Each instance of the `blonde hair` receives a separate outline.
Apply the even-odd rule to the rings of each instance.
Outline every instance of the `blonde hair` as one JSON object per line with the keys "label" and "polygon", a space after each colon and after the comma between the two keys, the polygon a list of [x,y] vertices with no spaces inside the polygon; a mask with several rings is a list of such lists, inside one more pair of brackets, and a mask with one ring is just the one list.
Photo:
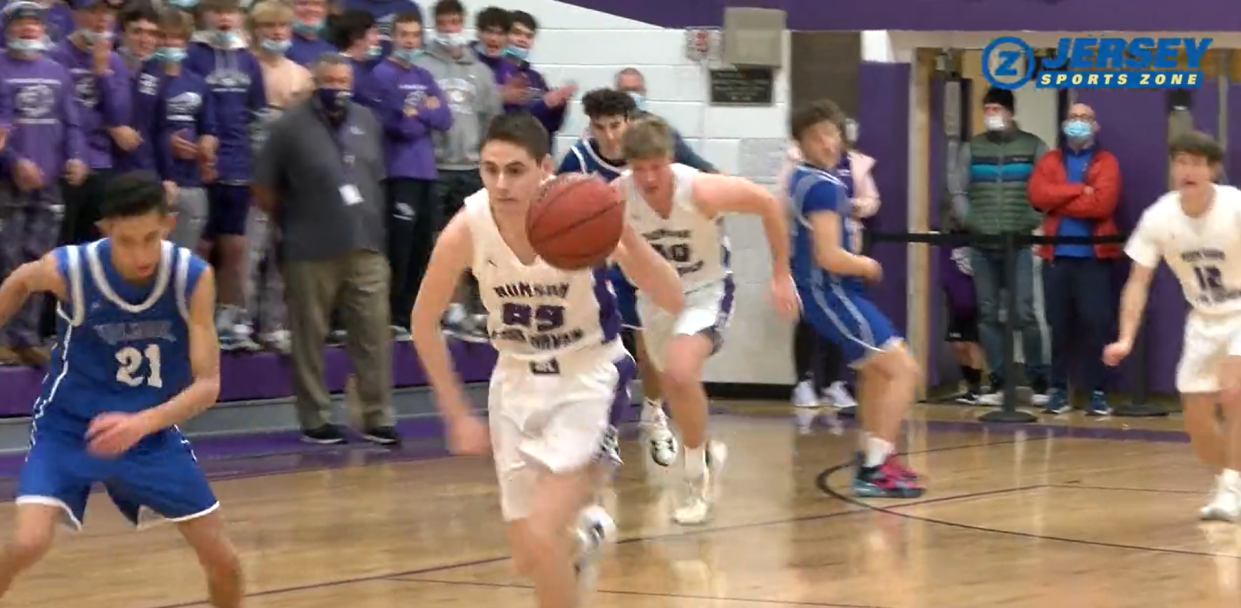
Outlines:
{"label": "blonde hair", "polygon": [[159,28],[162,35],[179,35],[184,41],[188,42],[196,28],[194,16],[189,13],[176,8],[168,8],[160,12],[159,17]]}
{"label": "blonde hair", "polygon": [[651,116],[647,116],[632,122],[626,129],[622,139],[622,153],[627,160],[641,160],[662,157],[672,157],[675,150],[675,137],[672,128],[664,120]]}
{"label": "blonde hair", "polygon": [[294,18],[294,12],[290,5],[278,0],[265,0],[251,7],[248,18],[248,25],[252,32],[260,24],[274,22],[287,23],[291,24]]}

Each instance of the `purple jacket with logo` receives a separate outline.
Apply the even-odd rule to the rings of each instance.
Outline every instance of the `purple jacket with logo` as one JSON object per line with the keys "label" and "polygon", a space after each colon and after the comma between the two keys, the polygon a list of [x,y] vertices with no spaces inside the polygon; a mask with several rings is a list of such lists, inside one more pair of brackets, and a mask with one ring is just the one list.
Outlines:
{"label": "purple jacket with logo", "polygon": [[7,53],[0,53],[0,123],[10,130],[5,147],[0,157],[4,175],[8,176],[13,163],[22,159],[30,160],[42,171],[45,180],[54,180],[63,174],[67,160],[84,158],[85,146],[78,116],[78,107],[74,100],[74,81],[66,68],[46,56],[40,56],[32,60],[16,58]]}
{"label": "purple jacket with logo", "polygon": [[[447,132],[453,124],[453,116],[443,92],[430,72],[416,65],[406,66],[390,58],[382,61],[374,68],[365,83],[366,90],[361,93],[368,101],[384,129],[384,145],[388,177],[434,180],[437,176],[432,132]],[[425,101],[433,96],[438,102],[435,108],[428,108]],[[406,108],[414,110],[413,116],[408,113]]]}
{"label": "purple jacket with logo", "polygon": [[92,52],[78,47],[71,39],[67,39],[48,53],[48,57],[64,66],[73,77],[80,124],[86,142],[85,161],[91,169],[111,169],[113,165],[113,140],[107,130],[111,127],[127,125],[132,111],[130,73],[120,56],[114,50],[109,60],[109,72],[99,75],[94,72],[94,58]]}

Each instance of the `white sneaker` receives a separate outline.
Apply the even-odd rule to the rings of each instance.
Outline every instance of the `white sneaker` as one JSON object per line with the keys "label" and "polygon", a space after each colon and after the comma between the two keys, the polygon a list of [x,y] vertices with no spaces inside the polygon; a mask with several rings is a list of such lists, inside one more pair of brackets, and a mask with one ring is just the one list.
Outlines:
{"label": "white sneaker", "polygon": [[641,424],[646,433],[649,443],[650,454],[653,461],[660,466],[665,467],[669,466],[676,461],[679,449],[678,441],[669,427],[667,416],[662,408],[662,404],[648,401],[644,403],[641,415]]}
{"label": "white sneaker", "polygon": [[1207,521],[1217,521],[1236,522],[1241,519],[1241,488],[1226,483],[1221,475],[1217,480],[1216,487],[1210,502],[1200,510],[1200,519]]}
{"label": "white sneaker", "polygon": [[791,397],[792,404],[797,407],[812,408],[819,406],[819,400],[810,381],[802,381],[795,386]]}
{"label": "white sneaker", "polygon": [[718,498],[719,477],[727,460],[727,448],[723,443],[716,441],[708,441],[707,450],[707,465],[703,475],[696,479],[686,479],[686,492],[682,505],[673,512],[673,522],[682,525],[701,525],[706,523],[712,518],[714,505]]}
{"label": "white sneaker", "polygon": [[593,505],[581,510],[576,531],[579,549],[575,567],[578,578],[579,592],[579,602],[583,602],[586,596],[594,591],[597,583],[600,564],[606,552],[606,546],[616,540],[617,529],[614,521],[601,505]]}
{"label": "white sneaker", "polygon": [[823,391],[823,399],[832,406],[838,409],[846,409],[858,407],[857,401],[849,391],[846,385],[843,381],[837,381]]}

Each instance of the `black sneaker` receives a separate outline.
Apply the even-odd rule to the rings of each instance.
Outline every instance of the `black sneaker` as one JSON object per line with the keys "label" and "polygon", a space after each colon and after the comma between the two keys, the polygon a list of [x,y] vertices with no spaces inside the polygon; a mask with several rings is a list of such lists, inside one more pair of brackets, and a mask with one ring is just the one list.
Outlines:
{"label": "black sneaker", "polygon": [[334,425],[330,424],[326,424],[322,426],[314,429],[302,431],[301,439],[303,442],[324,445],[340,444],[345,443],[346,439],[343,433]]}
{"label": "black sneaker", "polygon": [[401,438],[395,428],[390,426],[375,426],[367,429],[363,431],[363,437],[367,440],[380,445],[396,447],[401,444]]}

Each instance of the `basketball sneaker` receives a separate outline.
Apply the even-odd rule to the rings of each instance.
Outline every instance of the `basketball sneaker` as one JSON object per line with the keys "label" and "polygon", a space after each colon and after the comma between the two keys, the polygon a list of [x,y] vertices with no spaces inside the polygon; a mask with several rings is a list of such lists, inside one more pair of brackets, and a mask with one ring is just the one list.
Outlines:
{"label": "basketball sneaker", "polygon": [[1200,510],[1200,519],[1207,521],[1219,521],[1236,522],[1241,520],[1241,485],[1232,482],[1221,473],[1217,478],[1216,485],[1211,501]]}
{"label": "basketball sneaker", "polygon": [[649,444],[650,455],[653,461],[660,466],[667,467],[676,461],[679,449],[679,444],[674,434],[670,429],[667,416],[660,402],[646,401],[643,406],[641,414],[641,426],[646,434]]}
{"label": "basketball sneaker", "polygon": [[579,602],[583,603],[586,596],[595,590],[597,583],[600,565],[605,554],[606,545],[616,541],[617,529],[614,521],[601,505],[593,505],[584,509],[580,513],[576,531],[578,546],[578,555],[575,565],[579,588]]}
{"label": "basketball sneaker", "polygon": [[681,525],[702,525],[711,519],[718,494],[719,477],[727,460],[727,447],[721,442],[708,440],[707,444],[706,457],[706,467],[701,477],[686,479],[686,492],[681,506],[674,511],[673,516],[674,522]]}
{"label": "basketball sneaker", "polygon": [[917,474],[900,463],[893,454],[882,465],[875,467],[858,466],[852,485],[853,496],[864,498],[919,498],[925,493],[925,488],[919,483]]}

